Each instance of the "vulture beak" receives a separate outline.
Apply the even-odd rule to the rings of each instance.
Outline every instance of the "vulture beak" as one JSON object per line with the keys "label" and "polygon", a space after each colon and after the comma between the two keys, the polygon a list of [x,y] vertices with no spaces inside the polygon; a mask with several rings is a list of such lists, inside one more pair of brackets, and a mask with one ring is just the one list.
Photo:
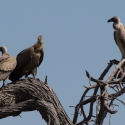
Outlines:
{"label": "vulture beak", "polygon": [[109,24],[109,22],[113,22],[113,19],[112,18],[107,21]]}

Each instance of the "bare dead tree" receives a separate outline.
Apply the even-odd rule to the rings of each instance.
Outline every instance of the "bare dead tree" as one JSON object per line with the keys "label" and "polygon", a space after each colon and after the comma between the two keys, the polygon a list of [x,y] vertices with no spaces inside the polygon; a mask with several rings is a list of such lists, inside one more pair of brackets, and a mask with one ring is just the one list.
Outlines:
{"label": "bare dead tree", "polygon": [[[120,62],[116,60],[111,60],[106,68],[102,73],[98,79],[96,79],[90,76],[90,75],[86,70],[86,74],[89,80],[97,84],[93,85],[91,85],[87,87],[85,86],[84,86],[86,89],[83,94],[79,102],[75,107],[75,111],[74,114],[75,114],[73,119],[73,123],[79,125],[87,124],[88,125],[89,122],[95,122],[95,125],[102,125],[104,120],[107,115],[107,113],[114,114],[118,112],[115,110],[111,110],[110,107],[114,105],[113,104],[114,100],[118,100],[119,101],[123,104],[125,105],[125,102],[122,100],[118,99],[118,97],[125,93],[125,87],[122,85],[125,84],[125,74],[122,67],[125,62],[125,59],[124,59],[120,61]],[[103,81],[104,78],[113,64],[116,64],[116,66],[114,70],[111,75],[110,74],[106,81]],[[90,104],[89,113],[89,114],[90,115],[86,116],[84,108],[84,105],[88,105],[86,104]],[[94,88],[94,90],[93,95],[89,98],[85,99],[87,93]],[[77,123],[78,115],[80,111],[83,115],[83,119],[81,122]],[[115,92],[111,94],[108,93],[108,90],[109,88],[113,89]],[[96,108],[95,106],[96,113],[95,115],[93,114],[94,104],[96,101]],[[100,94],[98,94],[98,92],[100,89]],[[117,80],[117,76],[118,74],[118,78]],[[93,118],[94,116],[94,120]]]}
{"label": "bare dead tree", "polygon": [[[125,74],[122,67],[125,62],[125,59],[124,59],[120,61],[120,62],[116,60],[111,60],[106,68],[102,73],[98,79],[93,78],[86,70],[86,76],[88,77],[89,81],[95,83],[93,86],[90,82],[90,86],[83,86],[86,88],[79,102],[75,107],[74,116],[73,121],[69,118],[62,106],[58,98],[55,93],[49,86],[47,83],[47,77],[45,78],[45,82],[43,82],[38,79],[33,79],[31,78],[19,80],[6,85],[0,90],[0,119],[10,116],[18,116],[21,112],[37,110],[45,121],[46,121],[47,125],[82,125],[84,124],[89,125],[89,122],[93,122],[97,125],[102,125],[107,115],[107,113],[114,114],[118,112],[115,110],[111,110],[111,106],[114,106],[113,102],[114,102],[114,100],[120,101],[121,103],[125,105],[125,101],[118,99],[118,97],[125,93],[125,87],[123,86],[125,83]],[[114,70],[110,76],[108,77],[106,81],[103,80],[106,75],[113,64],[117,64]],[[90,105],[88,117],[86,112],[85,111],[84,106],[89,104]],[[83,116],[83,120],[79,122],[77,121],[80,113]],[[94,90],[92,95],[88,97],[87,98],[87,94],[90,90]],[[109,88],[114,90],[114,93],[110,94],[109,95],[108,91]],[[93,110],[96,110],[96,113],[94,114]],[[93,106],[95,102],[96,106]]]}

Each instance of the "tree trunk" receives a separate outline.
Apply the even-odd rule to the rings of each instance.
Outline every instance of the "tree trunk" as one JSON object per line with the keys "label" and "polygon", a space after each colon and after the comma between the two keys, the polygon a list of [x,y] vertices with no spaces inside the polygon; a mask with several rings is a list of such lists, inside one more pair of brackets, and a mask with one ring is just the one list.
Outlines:
{"label": "tree trunk", "polygon": [[1,111],[0,116],[1,119],[10,116],[16,116],[20,114],[21,112],[26,111],[31,111],[35,110],[39,111],[44,120],[47,122],[47,125],[73,125],[72,121],[70,120],[62,106],[56,95],[52,89],[45,83],[44,83],[38,79],[35,79],[29,78],[25,80],[21,80],[5,85],[0,91],[0,113]]}

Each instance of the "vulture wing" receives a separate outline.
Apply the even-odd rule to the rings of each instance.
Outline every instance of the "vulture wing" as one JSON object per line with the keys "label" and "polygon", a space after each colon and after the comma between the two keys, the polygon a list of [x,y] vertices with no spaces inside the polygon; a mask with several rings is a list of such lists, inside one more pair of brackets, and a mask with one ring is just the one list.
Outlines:
{"label": "vulture wing", "polygon": [[13,71],[15,68],[17,63],[16,62],[16,58],[12,57],[8,57],[10,58],[2,59],[4,60],[0,61],[0,70],[5,71]]}
{"label": "vulture wing", "polygon": [[[125,27],[120,27],[120,29],[118,31],[118,36],[122,44],[125,45]],[[125,47],[125,46],[124,45],[124,47]]]}
{"label": "vulture wing", "polygon": [[[5,80],[9,75],[15,68],[17,63],[16,60],[16,58],[9,56],[11,57],[8,56],[7,58],[7,55],[3,55],[0,59],[0,80]],[[1,58],[2,58],[2,59],[1,60]]]}
{"label": "vulture wing", "polygon": [[0,62],[3,60],[7,59],[8,57],[9,59],[9,55],[8,54],[4,54],[1,58],[0,56]]}
{"label": "vulture wing", "polygon": [[118,47],[117,40],[117,31],[115,29],[114,34],[114,38],[115,42],[117,45]]}
{"label": "vulture wing", "polygon": [[31,47],[29,48],[24,50],[20,52],[17,56],[17,65],[15,69],[11,74],[9,79],[13,81],[16,80],[17,80],[21,77],[23,76],[21,76],[24,69],[30,62],[32,55],[34,51],[33,47]]}
{"label": "vulture wing", "polygon": [[0,80],[4,80],[7,79],[11,72],[9,71],[10,72],[5,72],[0,70]]}
{"label": "vulture wing", "polygon": [[122,58],[125,58],[125,27],[124,26],[120,26],[120,28],[115,31],[114,32],[114,37],[115,41],[121,52],[122,56]]}
{"label": "vulture wing", "polygon": [[[33,52],[34,52],[33,47],[31,47],[29,48],[24,50],[20,52],[17,56],[17,60],[18,66],[16,67],[20,68],[24,67],[28,64],[31,59]],[[23,69],[22,68],[22,70],[23,70]],[[20,72],[21,72],[21,71],[20,70]]]}
{"label": "vulture wing", "polygon": [[39,67],[42,62],[44,57],[44,51],[43,48],[40,52],[41,54],[39,62],[39,66],[38,64]]}

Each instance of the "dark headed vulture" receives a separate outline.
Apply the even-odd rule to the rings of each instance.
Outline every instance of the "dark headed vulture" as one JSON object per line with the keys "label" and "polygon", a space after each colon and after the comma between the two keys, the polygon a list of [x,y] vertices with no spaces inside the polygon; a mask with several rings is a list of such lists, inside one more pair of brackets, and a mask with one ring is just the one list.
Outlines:
{"label": "dark headed vulture", "polygon": [[38,36],[38,39],[36,43],[32,46],[20,52],[17,56],[17,65],[15,69],[11,74],[9,78],[12,81],[19,80],[19,78],[24,77],[22,76],[28,77],[29,74],[32,74],[35,79],[35,76],[37,72],[37,68],[41,63],[43,59],[44,55],[44,50],[43,52],[44,45],[42,36]]}
{"label": "dark headed vulture", "polygon": [[0,57],[0,80],[3,80],[3,87],[6,81],[9,77],[10,73],[15,69],[17,62],[15,57],[10,56],[7,52],[7,48],[4,46],[0,46],[0,50],[2,53],[2,57]]}
{"label": "dark headed vulture", "polygon": [[114,34],[114,39],[116,43],[119,48],[122,55],[122,59],[125,58],[125,28],[123,24],[121,22],[120,24],[120,19],[117,17],[115,16],[113,17],[107,21],[109,22],[113,22]]}

